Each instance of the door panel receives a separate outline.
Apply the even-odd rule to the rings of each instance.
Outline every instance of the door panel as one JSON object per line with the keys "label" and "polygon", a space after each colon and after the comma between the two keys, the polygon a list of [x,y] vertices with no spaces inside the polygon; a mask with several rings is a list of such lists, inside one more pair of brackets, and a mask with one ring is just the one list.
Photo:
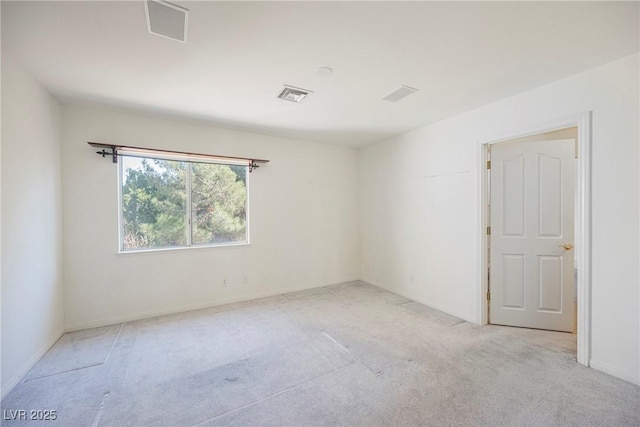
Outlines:
{"label": "door panel", "polygon": [[561,312],[562,308],[562,256],[539,256],[538,261],[539,267],[538,282],[540,297],[540,303],[538,307],[539,311],[556,312]]}
{"label": "door panel", "polygon": [[498,324],[564,331],[572,331],[574,314],[573,249],[565,249],[564,244],[573,246],[574,162],[574,140],[502,143],[491,146],[491,161],[492,165],[490,183],[491,227],[490,246],[490,323]]}
{"label": "door panel", "polygon": [[503,278],[504,282],[503,293],[504,297],[503,308],[514,309],[519,309],[521,310],[525,308],[525,258],[523,254],[503,254]]}
{"label": "door panel", "polygon": [[562,159],[550,156],[538,154],[539,199],[538,201],[539,211],[539,237],[562,237]]}
{"label": "door panel", "polygon": [[507,159],[500,163],[502,175],[503,209],[503,236],[524,236],[525,230],[525,169],[524,156],[516,156],[518,157]]}

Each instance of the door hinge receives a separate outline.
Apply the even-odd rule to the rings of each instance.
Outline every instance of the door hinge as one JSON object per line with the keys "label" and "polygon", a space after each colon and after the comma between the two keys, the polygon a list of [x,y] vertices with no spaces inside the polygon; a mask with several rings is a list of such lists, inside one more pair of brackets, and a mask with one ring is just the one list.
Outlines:
{"label": "door hinge", "polygon": [[490,301],[491,300],[490,291],[487,291],[487,301]]}
{"label": "door hinge", "polygon": [[491,235],[491,227],[489,226],[487,226],[486,230],[486,234],[489,235]]}
{"label": "door hinge", "polygon": [[491,167],[491,161],[489,161],[491,160],[487,161],[487,167],[486,165],[487,169],[489,169],[490,171]]}

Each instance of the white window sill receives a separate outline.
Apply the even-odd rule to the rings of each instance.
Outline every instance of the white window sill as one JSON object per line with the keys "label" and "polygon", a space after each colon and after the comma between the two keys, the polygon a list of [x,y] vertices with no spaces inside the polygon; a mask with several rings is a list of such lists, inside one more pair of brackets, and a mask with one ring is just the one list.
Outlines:
{"label": "white window sill", "polygon": [[216,249],[233,247],[237,247],[250,246],[250,242],[239,242],[237,243],[230,243],[210,245],[199,245],[180,247],[149,248],[147,249],[125,250],[120,250],[116,253],[119,255],[140,254],[145,254],[176,251],[191,250],[212,249]]}

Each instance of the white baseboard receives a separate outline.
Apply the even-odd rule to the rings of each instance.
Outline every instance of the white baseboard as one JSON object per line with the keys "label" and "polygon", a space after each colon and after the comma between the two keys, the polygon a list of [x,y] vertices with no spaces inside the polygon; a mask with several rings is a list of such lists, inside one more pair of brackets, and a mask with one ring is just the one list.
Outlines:
{"label": "white baseboard", "polygon": [[64,333],[64,329],[60,329],[31,357],[1,389],[0,396],[0,400],[4,399],[22,379],[48,351],[61,337]]}
{"label": "white baseboard", "polygon": [[589,364],[590,367],[594,369],[615,377],[631,383],[636,385],[640,385],[640,379],[639,377],[628,372],[612,366],[606,363],[601,362],[592,359]]}
{"label": "white baseboard", "polygon": [[65,332],[71,332],[99,327],[109,326],[122,323],[165,315],[213,307],[228,304],[247,301],[289,293],[312,289],[331,285],[359,280],[358,278],[348,278],[325,283],[311,284],[295,287],[272,289],[240,295],[228,296],[194,304],[190,304],[171,307],[126,315],[95,320],[86,322],[82,322],[65,325]]}
{"label": "white baseboard", "polygon": [[360,280],[362,281],[390,292],[404,297],[427,306],[443,312],[452,316],[454,316],[473,324],[479,324],[477,321],[468,319],[464,316],[458,313],[454,313],[449,310],[432,303],[431,301],[427,301],[423,299],[410,294],[410,293],[399,290],[379,281],[368,278],[364,278]]}

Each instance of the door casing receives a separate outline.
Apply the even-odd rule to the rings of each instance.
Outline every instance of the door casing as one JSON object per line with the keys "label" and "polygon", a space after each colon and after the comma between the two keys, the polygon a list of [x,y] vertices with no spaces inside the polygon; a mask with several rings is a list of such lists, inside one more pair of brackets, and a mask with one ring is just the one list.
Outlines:
{"label": "door casing", "polygon": [[579,115],[549,123],[517,133],[506,134],[480,140],[478,146],[479,171],[480,175],[478,180],[480,199],[478,220],[479,246],[480,259],[478,272],[481,285],[479,289],[478,301],[481,325],[488,325],[488,303],[487,299],[488,285],[488,241],[486,232],[489,220],[487,213],[488,187],[488,171],[486,167],[489,145],[509,140],[571,127],[577,127],[578,141],[578,158],[576,164],[575,234],[574,238],[577,262],[577,362],[589,367],[591,356],[591,263],[592,258],[591,227],[592,161],[592,134],[591,130],[592,112],[588,111]]}

